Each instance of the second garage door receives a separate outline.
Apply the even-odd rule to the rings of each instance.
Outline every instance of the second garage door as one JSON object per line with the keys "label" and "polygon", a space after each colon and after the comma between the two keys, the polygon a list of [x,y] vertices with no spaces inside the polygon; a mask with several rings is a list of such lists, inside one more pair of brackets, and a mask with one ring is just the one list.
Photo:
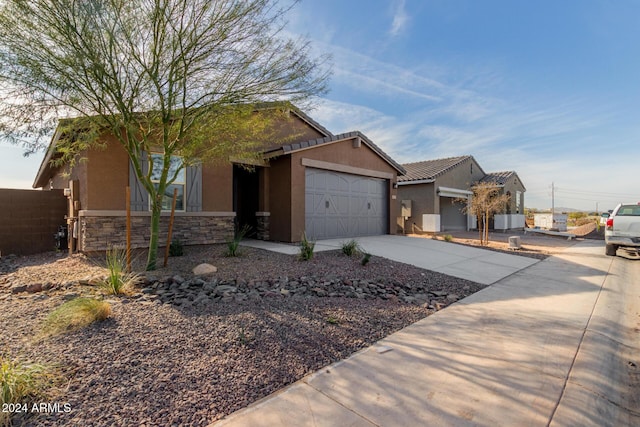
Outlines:
{"label": "second garage door", "polygon": [[311,239],[348,238],[362,236],[387,234],[388,226],[387,206],[388,202],[386,180],[311,168],[306,168],[305,175],[305,226],[307,237]]}

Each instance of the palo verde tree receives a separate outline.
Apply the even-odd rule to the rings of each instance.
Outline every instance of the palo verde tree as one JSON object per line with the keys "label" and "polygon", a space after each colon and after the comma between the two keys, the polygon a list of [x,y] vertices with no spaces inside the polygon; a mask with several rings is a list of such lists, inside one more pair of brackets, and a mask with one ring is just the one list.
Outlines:
{"label": "palo verde tree", "polygon": [[476,216],[478,224],[479,237],[481,245],[488,245],[488,239],[489,220],[497,213],[503,211],[509,201],[509,196],[505,194],[500,194],[500,188],[493,183],[482,182],[474,184],[471,189],[473,194],[470,200],[463,199],[467,204],[464,208],[466,212],[470,213]]}
{"label": "palo verde tree", "polygon": [[[112,133],[127,152],[140,182],[149,194],[151,209],[151,232],[147,270],[156,268],[159,222],[165,192],[184,167],[196,161],[253,156],[278,109],[271,109],[271,114],[254,114],[256,103],[279,101],[303,103],[324,92],[329,73],[327,57],[311,55],[308,41],[284,37],[285,15],[291,6],[281,6],[278,0],[0,0],[0,130],[4,136],[32,151],[39,148],[58,125],[59,141],[56,147],[60,164],[74,165],[83,151],[100,145],[104,132]],[[160,161],[149,162],[148,171],[142,169],[142,154],[151,150],[161,154]],[[178,165],[172,164],[172,157],[179,154],[183,161]]]}

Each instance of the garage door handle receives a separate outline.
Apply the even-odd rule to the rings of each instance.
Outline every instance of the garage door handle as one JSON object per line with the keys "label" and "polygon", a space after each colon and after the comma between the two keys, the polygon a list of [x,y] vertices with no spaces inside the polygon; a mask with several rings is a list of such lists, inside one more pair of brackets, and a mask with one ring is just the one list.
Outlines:
{"label": "garage door handle", "polygon": [[331,203],[327,200],[326,202],[325,200],[325,207],[328,208],[329,208],[330,204]]}

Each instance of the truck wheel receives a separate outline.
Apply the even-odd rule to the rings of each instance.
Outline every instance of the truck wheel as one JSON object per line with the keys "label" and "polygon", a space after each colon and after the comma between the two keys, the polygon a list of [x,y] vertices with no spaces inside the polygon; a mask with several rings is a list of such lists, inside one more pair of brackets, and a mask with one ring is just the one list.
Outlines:
{"label": "truck wheel", "polygon": [[605,254],[608,256],[616,256],[617,246],[612,244],[606,244],[605,249]]}

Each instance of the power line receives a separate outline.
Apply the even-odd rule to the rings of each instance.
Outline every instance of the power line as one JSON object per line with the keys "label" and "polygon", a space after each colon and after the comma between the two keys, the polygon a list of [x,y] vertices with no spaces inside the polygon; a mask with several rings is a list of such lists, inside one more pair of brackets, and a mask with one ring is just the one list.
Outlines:
{"label": "power line", "polygon": [[587,194],[585,195],[600,194],[610,196],[622,196],[631,198],[633,197],[637,197],[637,194],[632,196],[630,193],[622,193],[604,192],[590,191],[578,190],[555,187],[556,191],[576,193]]}

